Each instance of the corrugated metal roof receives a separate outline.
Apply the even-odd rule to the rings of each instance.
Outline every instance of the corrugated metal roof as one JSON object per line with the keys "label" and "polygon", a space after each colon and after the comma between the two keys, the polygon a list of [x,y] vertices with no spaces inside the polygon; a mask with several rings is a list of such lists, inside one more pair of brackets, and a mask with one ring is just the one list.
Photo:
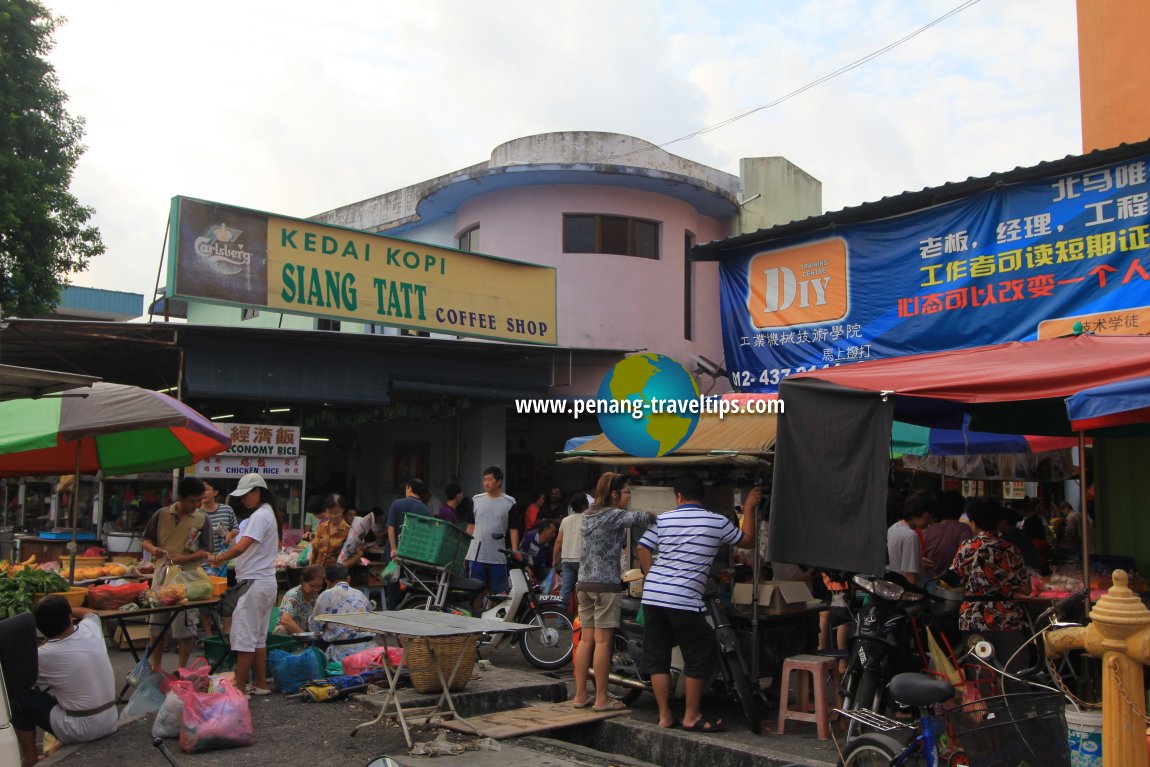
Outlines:
{"label": "corrugated metal roof", "polygon": [[691,261],[721,260],[726,253],[746,246],[799,236],[861,222],[873,221],[903,215],[976,194],[995,187],[1026,182],[1036,179],[1070,173],[1150,153],[1150,140],[1140,142],[1039,163],[1033,166],[950,183],[941,186],[912,191],[809,218],[698,245],[691,252]]}

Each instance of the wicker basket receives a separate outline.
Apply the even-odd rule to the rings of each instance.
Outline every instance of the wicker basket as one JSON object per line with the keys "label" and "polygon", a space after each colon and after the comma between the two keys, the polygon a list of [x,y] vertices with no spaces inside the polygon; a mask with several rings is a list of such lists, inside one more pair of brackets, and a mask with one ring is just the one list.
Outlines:
{"label": "wicker basket", "polygon": [[[405,637],[403,642],[407,667],[412,684],[416,691],[423,694],[443,692],[434,664],[431,651],[433,647],[444,678],[448,681],[449,690],[453,692],[464,689],[471,678],[477,656],[477,648],[480,637],[479,633],[445,637]],[[450,674],[461,652],[463,656],[453,678]]]}

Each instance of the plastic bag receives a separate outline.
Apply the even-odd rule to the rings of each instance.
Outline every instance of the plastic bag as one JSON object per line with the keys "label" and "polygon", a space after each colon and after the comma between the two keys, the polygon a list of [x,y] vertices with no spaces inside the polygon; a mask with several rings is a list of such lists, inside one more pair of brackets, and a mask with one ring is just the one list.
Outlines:
{"label": "plastic bag", "polygon": [[134,582],[121,585],[109,585],[89,586],[87,593],[87,603],[91,609],[100,610],[115,610],[127,604],[135,603],[141,593],[147,591],[149,584],[141,582]]}
{"label": "plastic bag", "polygon": [[187,682],[178,680],[171,683],[170,688],[156,716],[152,729],[152,736],[158,738],[175,738],[179,736],[184,706],[184,700],[183,696],[186,691],[192,691],[192,686]]}
{"label": "plastic bag", "polygon": [[343,665],[340,660],[333,660],[327,662],[325,670],[325,676],[331,677],[334,676],[340,676],[344,675]]}
{"label": "plastic bag", "polygon": [[294,694],[309,681],[324,678],[325,659],[322,652],[313,647],[296,654],[277,649],[269,651],[267,660],[270,672],[280,690],[286,694]]}
{"label": "plastic bag", "polygon": [[209,692],[220,692],[225,685],[235,685],[235,676],[234,671],[227,671],[210,675],[209,680]]}
{"label": "plastic bag", "polygon": [[562,577],[556,570],[550,570],[541,583],[541,593],[547,595],[558,594],[562,585]]}
{"label": "plastic bag", "polygon": [[184,707],[179,736],[180,748],[187,753],[194,753],[207,750],[247,746],[254,743],[254,729],[247,697],[232,685],[224,685],[220,692],[212,693],[188,692],[184,694]]}
{"label": "plastic bag", "polygon": [[163,673],[154,671],[145,657],[133,670],[129,676],[129,680],[135,679],[136,688],[121,712],[118,720],[125,721],[158,711],[163,704],[169,681]]}
{"label": "plastic bag", "polygon": [[309,542],[301,551],[296,562],[297,566],[303,567],[307,566],[310,556],[310,551],[311,545]]}
{"label": "plastic bag", "polygon": [[201,567],[197,566],[191,569],[184,570],[176,575],[176,582],[184,584],[186,597],[190,601],[200,601],[213,599],[213,584],[205,571]]}
{"label": "plastic bag", "polygon": [[399,647],[373,647],[347,656],[342,659],[343,673],[347,675],[357,675],[368,669],[378,669],[384,666],[384,654],[386,653],[390,663],[395,668],[403,658],[403,649]]}
{"label": "plastic bag", "polygon": [[[161,586],[156,593],[161,604],[167,606],[179,604],[187,600],[187,587],[181,578],[182,570],[178,565],[170,565],[167,569]],[[154,577],[153,585],[156,579]]]}
{"label": "plastic bag", "polygon": [[192,688],[198,692],[208,692],[210,685],[210,678],[211,664],[203,657],[197,657],[189,663],[189,667],[178,669],[176,673],[178,680],[191,684]]}
{"label": "plastic bag", "polygon": [[400,577],[400,573],[398,561],[393,559],[389,561],[380,574],[380,579],[386,583],[394,583],[398,581]]}

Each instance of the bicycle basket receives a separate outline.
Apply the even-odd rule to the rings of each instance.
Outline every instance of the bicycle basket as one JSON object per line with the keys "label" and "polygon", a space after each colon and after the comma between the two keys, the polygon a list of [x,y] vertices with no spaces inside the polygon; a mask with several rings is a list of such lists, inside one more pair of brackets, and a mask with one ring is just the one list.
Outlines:
{"label": "bicycle basket", "polygon": [[971,767],[1013,767],[1069,764],[1069,756],[1064,698],[1059,693],[1022,693],[991,697],[954,707],[947,714],[959,746],[965,751]]}

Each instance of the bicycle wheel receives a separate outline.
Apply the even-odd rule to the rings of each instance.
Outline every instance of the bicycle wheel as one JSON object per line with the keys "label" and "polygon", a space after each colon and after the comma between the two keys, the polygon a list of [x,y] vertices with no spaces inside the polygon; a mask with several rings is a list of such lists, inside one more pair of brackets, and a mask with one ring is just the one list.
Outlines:
{"label": "bicycle wheel", "polygon": [[572,619],[568,613],[560,607],[536,607],[527,623],[536,627],[525,632],[520,643],[521,651],[527,661],[536,667],[545,670],[554,670],[562,667],[571,661],[574,649]]}
{"label": "bicycle wheel", "polygon": [[[889,767],[904,751],[905,747],[896,740],[886,735],[875,733],[862,735],[849,741],[846,747],[843,759],[843,767]],[[921,764],[923,760],[912,757],[900,764],[916,765]]]}
{"label": "bicycle wheel", "polygon": [[432,608],[433,596],[422,593],[409,593],[401,600],[396,609],[401,610],[410,609],[429,610]]}

